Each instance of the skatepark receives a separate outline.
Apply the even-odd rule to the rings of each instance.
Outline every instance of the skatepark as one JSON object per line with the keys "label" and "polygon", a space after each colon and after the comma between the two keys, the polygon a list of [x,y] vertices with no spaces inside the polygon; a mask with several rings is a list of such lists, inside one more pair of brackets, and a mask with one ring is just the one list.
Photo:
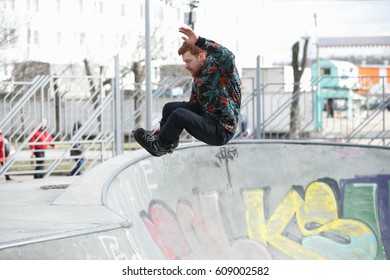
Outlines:
{"label": "skatepark", "polygon": [[215,259],[308,260],[334,259],[353,260],[390,259],[390,213],[389,209],[390,171],[390,149],[385,147],[317,142],[250,140],[241,140],[218,148],[198,143],[181,144],[174,153],[159,158],[151,156],[142,149],[121,155],[104,162],[80,177],[53,177],[37,180],[5,182],[0,184],[0,259],[48,260],[53,259],[67,260],[102,259],[128,260],[193,259],[211,260]]}

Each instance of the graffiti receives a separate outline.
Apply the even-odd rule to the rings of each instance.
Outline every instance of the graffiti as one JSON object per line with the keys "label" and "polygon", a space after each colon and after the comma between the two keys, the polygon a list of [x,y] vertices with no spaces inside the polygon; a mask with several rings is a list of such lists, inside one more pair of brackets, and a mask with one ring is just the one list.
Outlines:
{"label": "graffiti", "polygon": [[127,260],[128,256],[123,251],[120,247],[120,243],[117,238],[117,237],[114,236],[102,235],[98,237],[101,243],[102,244],[107,256],[111,259],[118,260]]}
{"label": "graffiti", "polygon": [[[162,200],[152,200],[147,211],[142,211],[140,215],[146,227],[163,254],[169,259],[270,259],[274,258],[299,259],[384,259],[389,258],[390,241],[389,204],[390,174],[372,177],[340,180],[340,184],[331,178],[319,179],[309,183],[305,189],[301,186],[292,186],[280,199],[277,205],[272,205],[272,213],[270,202],[271,187],[261,187],[241,190],[242,212],[238,203],[231,205],[230,209],[222,209],[221,192],[213,191],[202,193],[195,188],[190,199],[177,201],[175,211]],[[225,214],[226,210],[241,213],[246,226],[246,236],[232,236],[228,226],[236,222]],[[221,161],[226,159],[221,152]]]}
{"label": "graffiti", "polygon": [[151,179],[149,178],[153,178],[154,170],[152,166],[150,161],[146,160],[147,161],[142,161],[141,160],[140,165],[144,172],[142,173],[146,175],[145,176],[147,186],[150,192],[153,190],[158,188],[158,184],[156,183],[150,182]]}
{"label": "graffiti", "polygon": [[[367,225],[359,221],[350,219],[343,219],[338,216],[337,205],[333,191],[326,183],[320,182],[313,182],[307,188],[302,198],[300,191],[293,188],[288,192],[277,207],[273,214],[268,218],[263,215],[252,220],[253,212],[265,212],[261,208],[263,204],[254,203],[251,199],[259,200],[265,197],[261,189],[244,191],[244,200],[248,202],[246,206],[248,213],[247,218],[249,227],[248,228],[249,237],[264,244],[270,244],[286,255],[296,259],[371,259],[375,258],[377,248],[375,235]],[[284,235],[287,226],[294,217],[302,237],[299,243],[290,239]]]}
{"label": "graffiti", "polygon": [[238,153],[237,148],[233,147],[227,147],[229,148],[223,147],[221,147],[219,153],[218,153],[214,156],[218,159],[216,160],[212,160],[212,163],[217,167],[221,167],[222,163],[226,163],[227,164],[229,160],[234,160],[234,158],[238,157]]}
{"label": "graffiti", "polygon": [[338,151],[337,153],[337,157],[341,159],[348,158],[358,158],[363,156],[364,155],[364,151],[361,149],[357,148],[353,148],[351,149],[347,149]]}
{"label": "graffiti", "polygon": [[215,155],[216,160],[211,160],[211,161],[216,167],[221,168],[223,163],[225,163],[226,170],[230,189],[232,189],[231,177],[229,167],[229,161],[233,161],[236,158],[238,158],[238,153],[237,148],[233,147],[221,147],[219,152]]}
{"label": "graffiti", "polygon": [[340,186],[343,203],[342,215],[347,218],[363,220],[373,231],[378,238],[379,248],[383,248],[383,250],[378,250],[376,258],[379,259],[390,258],[390,220],[389,201],[390,197],[389,193],[390,189],[390,176],[386,175],[381,175],[373,177],[361,177],[353,179],[344,179],[340,181]]}
{"label": "graffiti", "polygon": [[271,255],[265,246],[247,238],[230,241],[225,232],[218,205],[218,192],[213,192],[201,194],[195,190],[191,201],[178,201],[177,206],[176,213],[162,201],[154,200],[150,203],[148,213],[142,211],[140,215],[150,233],[164,255],[169,259],[246,259],[250,258],[257,259],[272,259]]}

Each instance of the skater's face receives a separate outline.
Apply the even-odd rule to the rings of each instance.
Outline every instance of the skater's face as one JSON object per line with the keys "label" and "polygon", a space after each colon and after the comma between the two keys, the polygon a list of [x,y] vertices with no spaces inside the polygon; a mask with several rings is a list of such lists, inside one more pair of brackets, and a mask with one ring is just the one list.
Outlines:
{"label": "skater's face", "polygon": [[206,58],[206,54],[203,52],[202,52],[197,55],[192,55],[189,50],[182,55],[183,61],[185,64],[186,69],[191,73],[192,77],[197,77],[201,71],[202,68],[204,64]]}

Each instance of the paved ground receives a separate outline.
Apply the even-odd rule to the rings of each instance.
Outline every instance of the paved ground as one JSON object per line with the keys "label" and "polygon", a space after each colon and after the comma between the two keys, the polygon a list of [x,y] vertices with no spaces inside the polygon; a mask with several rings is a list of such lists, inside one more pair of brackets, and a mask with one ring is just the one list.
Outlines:
{"label": "paved ground", "polygon": [[84,208],[64,206],[60,207],[53,207],[52,203],[64,192],[69,185],[75,182],[79,178],[73,177],[52,177],[45,179],[32,179],[20,178],[16,177],[14,181],[2,181],[0,184],[0,219],[1,223],[0,228],[0,248],[3,246],[7,247],[10,243],[21,244],[27,240],[32,240],[46,236],[62,233],[72,230],[94,226],[104,220],[104,223],[111,222],[117,220],[111,212],[104,208],[98,209],[97,207],[91,208],[84,207]]}

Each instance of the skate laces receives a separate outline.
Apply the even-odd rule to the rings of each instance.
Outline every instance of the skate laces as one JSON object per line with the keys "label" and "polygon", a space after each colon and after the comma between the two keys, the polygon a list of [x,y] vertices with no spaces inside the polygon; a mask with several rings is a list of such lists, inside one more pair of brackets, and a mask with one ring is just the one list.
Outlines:
{"label": "skate laces", "polygon": [[158,139],[158,135],[156,135],[149,131],[145,131],[144,135],[143,136],[144,139],[148,142],[152,142]]}
{"label": "skate laces", "polygon": [[165,148],[160,147],[157,140],[159,139],[159,134],[153,134],[153,132],[144,130],[144,132],[142,136],[145,141],[146,141],[157,151],[164,154],[167,153],[172,153],[174,149],[178,146],[178,142],[176,142],[170,145],[169,147]]}

